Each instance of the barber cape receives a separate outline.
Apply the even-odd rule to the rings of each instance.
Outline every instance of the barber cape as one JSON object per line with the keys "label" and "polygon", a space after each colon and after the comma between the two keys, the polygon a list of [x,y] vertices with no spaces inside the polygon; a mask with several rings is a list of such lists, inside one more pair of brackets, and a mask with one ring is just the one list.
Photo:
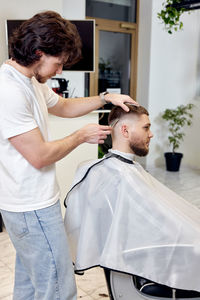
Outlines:
{"label": "barber cape", "polygon": [[200,211],[158,181],[143,169],[141,165],[114,154],[110,154],[105,158],[87,163],[81,166],[77,171],[73,185],[65,200],[66,207],[65,224],[70,246],[71,254],[76,270],[84,270],[96,266],[100,266],[114,270],[137,275],[174,288],[200,291]]}

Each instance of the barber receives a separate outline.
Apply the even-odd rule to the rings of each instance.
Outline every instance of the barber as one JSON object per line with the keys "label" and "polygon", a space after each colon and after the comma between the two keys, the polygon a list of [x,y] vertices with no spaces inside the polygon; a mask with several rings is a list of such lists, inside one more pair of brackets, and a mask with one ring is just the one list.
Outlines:
{"label": "barber", "polygon": [[62,98],[52,91],[45,83],[51,77],[62,73],[63,64],[71,65],[80,59],[81,47],[80,38],[75,26],[55,12],[47,11],[36,15],[24,22],[13,34],[10,41],[10,59],[3,64],[0,69],[0,153],[0,209],[5,225],[16,251],[16,261],[14,295],[13,300],[41,300],[45,299],[52,300],[76,300],[76,291],[72,265],[68,251],[68,247],[59,202],[59,190],[55,173],[55,163],[67,155],[78,146],[83,143],[102,143],[111,132],[111,127],[94,124],[88,124],[70,135],[58,140],[50,140],[48,124],[48,113],[65,118],[70,118],[82,116],[104,105],[107,101],[120,106],[127,111],[128,109],[124,102],[136,103],[128,95],[115,95],[103,93],[99,96],[83,98],[69,99]]}

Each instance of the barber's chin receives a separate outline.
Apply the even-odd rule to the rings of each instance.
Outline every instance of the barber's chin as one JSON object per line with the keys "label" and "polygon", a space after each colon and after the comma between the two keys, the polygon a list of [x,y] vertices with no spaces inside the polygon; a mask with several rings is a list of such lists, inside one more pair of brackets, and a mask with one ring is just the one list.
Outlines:
{"label": "barber's chin", "polygon": [[49,78],[43,77],[45,78],[40,78],[38,79],[39,83],[43,84],[46,83]]}
{"label": "barber's chin", "polygon": [[37,73],[36,75],[35,73],[35,77],[39,83],[43,84],[47,82],[47,80],[51,78],[50,76],[41,76],[41,75]]}

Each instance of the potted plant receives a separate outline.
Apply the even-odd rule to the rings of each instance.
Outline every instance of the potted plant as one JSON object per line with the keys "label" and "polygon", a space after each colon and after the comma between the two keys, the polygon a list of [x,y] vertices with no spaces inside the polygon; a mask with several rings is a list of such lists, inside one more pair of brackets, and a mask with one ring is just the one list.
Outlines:
{"label": "potted plant", "polygon": [[181,30],[183,26],[183,22],[181,21],[180,20],[181,15],[188,10],[183,6],[185,5],[181,6],[179,5],[183,3],[183,0],[166,0],[163,4],[163,9],[157,14],[159,19],[161,19],[165,25],[165,28],[169,34],[172,34],[172,30],[176,31]]}
{"label": "potted plant", "polygon": [[183,155],[182,153],[175,152],[179,147],[181,142],[186,134],[183,131],[183,127],[186,126],[190,126],[192,123],[192,119],[193,115],[192,115],[191,111],[194,106],[193,104],[188,104],[186,105],[181,105],[179,106],[175,109],[166,109],[162,115],[162,118],[167,121],[168,125],[169,133],[168,139],[170,144],[172,147],[172,152],[166,152],[165,155],[166,163],[166,167],[168,171],[179,171],[180,164],[182,159]]}

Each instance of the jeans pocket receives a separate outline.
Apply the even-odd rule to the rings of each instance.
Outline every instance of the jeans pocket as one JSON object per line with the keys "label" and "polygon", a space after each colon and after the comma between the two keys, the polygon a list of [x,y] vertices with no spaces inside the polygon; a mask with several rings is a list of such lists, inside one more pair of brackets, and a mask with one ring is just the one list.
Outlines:
{"label": "jeans pocket", "polygon": [[1,211],[3,219],[6,229],[10,235],[14,235],[19,238],[21,238],[28,234],[29,232],[26,220],[25,213],[21,212],[10,212],[2,210]]}

